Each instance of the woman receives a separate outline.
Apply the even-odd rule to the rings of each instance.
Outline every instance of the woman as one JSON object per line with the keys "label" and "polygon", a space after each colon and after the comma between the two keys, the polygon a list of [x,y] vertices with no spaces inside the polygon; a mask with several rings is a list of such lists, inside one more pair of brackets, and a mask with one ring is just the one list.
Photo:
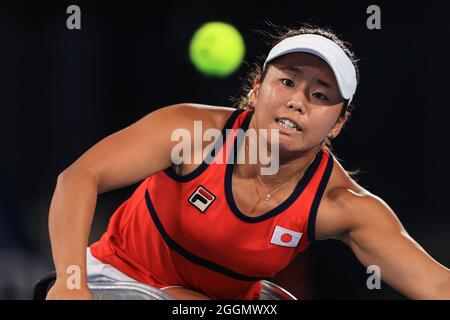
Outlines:
{"label": "woman", "polygon": [[[270,52],[261,71],[255,73],[252,89],[243,101],[244,109],[187,104],[173,105],[151,113],[139,121],[99,142],[59,175],[50,210],[49,226],[57,280],[49,292],[48,299],[92,299],[87,282],[105,278],[114,281],[138,281],[161,289],[179,299],[258,299],[262,279],[272,277],[285,266],[313,240],[339,239],[346,243],[365,266],[377,265],[385,282],[408,297],[415,299],[450,298],[450,271],[431,258],[405,231],[394,213],[384,201],[358,185],[333,156],[327,144],[340,133],[350,114],[351,101],[355,93],[358,79],[358,68],[353,54],[346,45],[328,30],[307,27],[284,33]],[[88,236],[98,194],[143,181],[133,195],[119,207],[111,219],[106,233],[86,251]],[[172,151],[178,146],[171,134],[181,129],[194,139],[195,121],[201,121],[202,129],[223,129],[215,144],[203,141],[200,148],[192,147],[191,154],[198,157],[225,161],[194,163],[187,161],[175,163]],[[279,134],[262,139],[264,148],[271,156],[278,153],[276,174],[266,175],[260,174],[268,163],[239,162],[223,150],[232,150],[248,159],[253,151],[244,140],[236,138],[238,129],[257,132],[261,129],[276,129]],[[66,285],[68,277],[67,268],[74,265],[82,267],[80,289],[70,290]]]}

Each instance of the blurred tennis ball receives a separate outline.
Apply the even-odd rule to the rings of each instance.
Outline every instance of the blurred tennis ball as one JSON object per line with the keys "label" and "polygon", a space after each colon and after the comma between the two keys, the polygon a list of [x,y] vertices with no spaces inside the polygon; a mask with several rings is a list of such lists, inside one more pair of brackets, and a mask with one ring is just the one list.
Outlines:
{"label": "blurred tennis ball", "polygon": [[206,75],[220,77],[225,77],[236,71],[242,63],[245,53],[245,46],[243,38],[237,29],[233,26],[229,24],[221,22],[208,22],[200,27],[194,34],[190,42],[189,53],[191,61],[198,70]]}

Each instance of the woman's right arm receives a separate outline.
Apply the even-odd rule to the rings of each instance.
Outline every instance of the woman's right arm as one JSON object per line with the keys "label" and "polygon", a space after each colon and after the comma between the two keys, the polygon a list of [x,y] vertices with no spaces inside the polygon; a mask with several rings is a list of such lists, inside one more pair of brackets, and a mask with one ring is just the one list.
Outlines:
{"label": "woman's right arm", "polygon": [[[180,104],[156,110],[130,126],[105,138],[91,148],[58,176],[57,183],[51,203],[49,215],[49,230],[53,257],[57,275],[56,283],[49,292],[47,299],[91,299],[92,296],[87,286],[86,257],[86,250],[98,194],[130,185],[143,179],[172,165],[171,156],[172,147],[177,143],[170,140],[173,130],[183,128],[191,131],[193,127],[193,120],[201,120],[205,113],[203,107]],[[67,282],[75,286],[73,270],[80,269],[79,290],[68,289]]]}

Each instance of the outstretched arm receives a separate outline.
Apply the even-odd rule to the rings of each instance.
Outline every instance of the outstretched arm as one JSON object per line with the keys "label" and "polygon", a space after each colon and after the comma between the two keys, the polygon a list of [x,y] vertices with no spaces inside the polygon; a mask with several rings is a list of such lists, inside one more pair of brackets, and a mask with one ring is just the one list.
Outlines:
{"label": "outstretched arm", "polygon": [[348,189],[341,192],[334,208],[340,211],[339,215],[344,222],[345,228],[340,237],[352,250],[362,264],[366,266],[375,265],[379,267],[381,272],[381,278],[388,284],[406,296],[413,299],[450,299],[450,270],[436,261],[416,242],[409,236],[395,214],[383,200],[369,193],[358,194]]}
{"label": "outstretched arm", "polygon": [[[92,298],[87,287],[86,258],[86,248],[88,244],[88,237],[95,209],[98,194],[133,184],[172,165],[171,156],[172,147],[177,142],[171,141],[171,135],[174,130],[181,128],[192,130],[194,120],[201,120],[205,113],[204,108],[191,105],[182,104],[159,109],[149,114],[135,123],[105,138],[87,151],[70,166],[59,175],[50,208],[49,217],[49,229],[53,256],[57,273],[57,280],[47,298],[57,299],[66,298]],[[66,272],[67,268],[74,266],[80,269],[80,286],[82,290],[67,290],[66,281],[70,275]]]}

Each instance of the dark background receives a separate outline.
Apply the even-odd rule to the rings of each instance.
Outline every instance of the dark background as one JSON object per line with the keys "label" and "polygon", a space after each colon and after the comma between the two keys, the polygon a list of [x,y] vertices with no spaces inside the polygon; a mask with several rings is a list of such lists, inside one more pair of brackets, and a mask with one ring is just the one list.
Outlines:
{"label": "dark background", "polygon": [[[391,206],[409,232],[433,257],[446,266],[450,266],[450,217],[447,206],[447,144],[449,105],[449,8],[448,2],[322,1],[233,1],[185,2],[167,0],[159,2],[154,1],[88,2],[76,1],[40,2],[36,1],[0,3],[0,106],[1,110],[0,259],[0,299],[29,299],[33,283],[45,272],[53,269],[47,225],[47,215],[57,175],[100,139],[125,127],[155,109],[178,102],[190,102],[231,106],[231,98],[241,95],[241,84],[257,57],[266,55],[270,48],[257,30],[271,30],[263,21],[293,27],[308,22],[332,28],[353,45],[360,62],[361,78],[356,97],[356,109],[349,125],[333,144],[346,169],[361,169],[358,180],[361,185],[382,198]],[[381,290],[368,290],[366,286],[367,272],[346,246],[336,241],[316,242],[274,280],[302,299],[404,299],[384,283]],[[234,24],[243,35],[247,48],[245,62],[236,73],[225,79],[213,79],[200,75],[191,64],[187,54],[189,39],[200,25],[213,19]],[[128,197],[136,185],[99,196],[91,238],[94,242],[104,231],[111,213]],[[70,31],[66,27],[66,9],[72,3],[81,7],[81,30]],[[366,7],[375,3],[381,7],[381,30],[368,30]]]}

